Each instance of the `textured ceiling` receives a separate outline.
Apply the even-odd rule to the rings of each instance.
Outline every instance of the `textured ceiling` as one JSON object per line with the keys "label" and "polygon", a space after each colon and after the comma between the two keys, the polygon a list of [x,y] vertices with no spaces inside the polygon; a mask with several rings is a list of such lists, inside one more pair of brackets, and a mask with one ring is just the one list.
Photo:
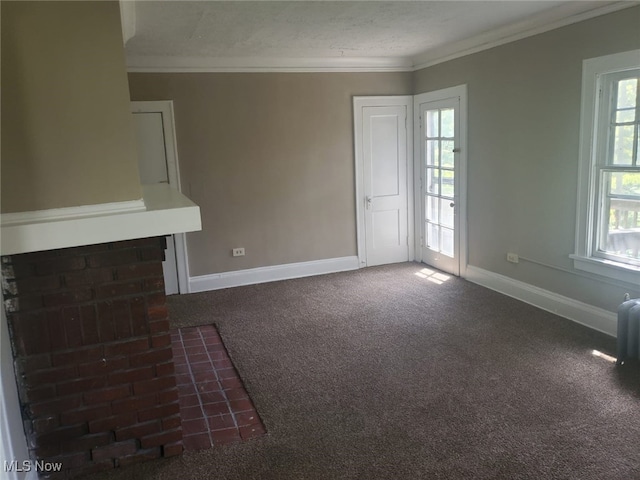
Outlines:
{"label": "textured ceiling", "polygon": [[567,5],[571,5],[570,12],[583,11],[612,2],[502,1],[495,2],[479,1],[288,1],[137,1],[135,5],[135,35],[126,44],[128,57],[166,57],[218,59],[223,58],[356,58],[411,58],[524,21],[533,17],[552,19],[568,14]]}

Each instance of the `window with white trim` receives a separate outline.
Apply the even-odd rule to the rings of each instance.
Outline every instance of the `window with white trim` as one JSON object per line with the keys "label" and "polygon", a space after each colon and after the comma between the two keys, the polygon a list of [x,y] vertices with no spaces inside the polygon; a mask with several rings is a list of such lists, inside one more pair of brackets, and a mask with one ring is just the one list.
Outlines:
{"label": "window with white trim", "polygon": [[579,203],[576,237],[576,254],[572,255],[576,268],[634,283],[640,282],[640,50],[584,60],[583,68]]}

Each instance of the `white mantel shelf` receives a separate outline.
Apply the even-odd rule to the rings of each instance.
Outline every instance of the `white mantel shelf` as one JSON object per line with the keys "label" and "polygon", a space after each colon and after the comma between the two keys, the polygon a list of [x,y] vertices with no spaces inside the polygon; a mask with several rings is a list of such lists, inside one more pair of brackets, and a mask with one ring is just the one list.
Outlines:
{"label": "white mantel shelf", "polygon": [[3,215],[0,228],[0,255],[9,255],[87,245],[197,231],[201,230],[200,209],[195,203],[167,184],[142,185],[143,199],[138,202],[125,202],[121,204],[110,204],[107,209],[103,206],[90,206],[71,209],[58,209],[50,215],[45,211]]}

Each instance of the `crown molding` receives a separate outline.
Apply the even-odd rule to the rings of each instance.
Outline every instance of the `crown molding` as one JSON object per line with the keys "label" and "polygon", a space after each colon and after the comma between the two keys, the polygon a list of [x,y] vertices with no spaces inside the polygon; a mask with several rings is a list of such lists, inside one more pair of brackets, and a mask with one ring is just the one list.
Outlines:
{"label": "crown molding", "polygon": [[569,25],[624,9],[640,5],[639,0],[625,0],[609,2],[593,1],[593,7],[585,11],[584,2],[572,1],[548,11],[533,16],[523,21],[489,31],[461,41],[446,45],[412,57],[321,57],[315,58],[297,57],[196,57],[127,55],[127,71],[147,73],[259,73],[266,72],[299,73],[340,72],[412,72],[438,64]]}
{"label": "crown molding", "polygon": [[281,72],[300,73],[313,72],[397,72],[412,71],[413,65],[411,58],[403,57],[324,57],[320,58],[248,57],[189,57],[167,56],[127,56],[127,72],[203,73],[224,73]]}
{"label": "crown molding", "polygon": [[586,11],[584,9],[583,2],[569,2],[549,11],[540,13],[525,20],[438,48],[413,57],[414,71],[429,67],[455,59],[556,29],[624,9],[640,5],[639,1],[622,1],[608,2],[604,5],[600,2],[592,2],[598,5]]}

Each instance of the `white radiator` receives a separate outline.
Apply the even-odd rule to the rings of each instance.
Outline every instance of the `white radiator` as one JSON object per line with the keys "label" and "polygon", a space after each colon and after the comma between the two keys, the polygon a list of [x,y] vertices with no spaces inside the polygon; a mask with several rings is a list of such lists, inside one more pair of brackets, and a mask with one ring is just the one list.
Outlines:
{"label": "white radiator", "polygon": [[620,365],[627,359],[636,358],[640,360],[640,299],[632,299],[624,301],[619,307],[618,312],[617,339],[617,364]]}

